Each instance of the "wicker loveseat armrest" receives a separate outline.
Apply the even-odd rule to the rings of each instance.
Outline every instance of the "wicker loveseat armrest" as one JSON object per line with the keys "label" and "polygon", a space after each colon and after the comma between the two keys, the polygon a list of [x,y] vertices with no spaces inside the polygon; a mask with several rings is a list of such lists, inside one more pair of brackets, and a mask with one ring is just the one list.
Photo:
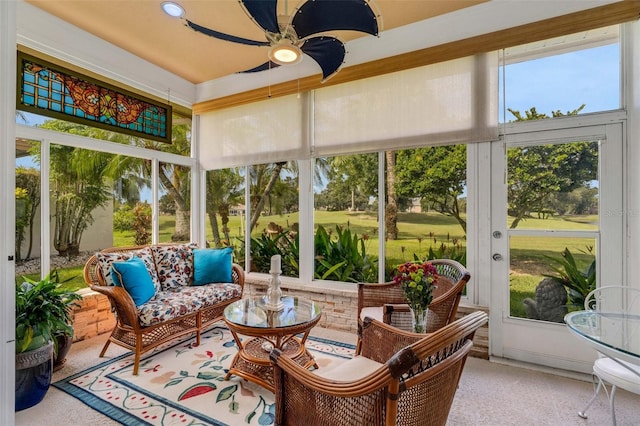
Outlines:
{"label": "wicker loveseat armrest", "polygon": [[105,295],[108,297],[117,316],[122,323],[130,326],[135,329],[139,327],[137,311],[135,304],[129,293],[122,287],[115,286],[95,285],[91,285],[90,288],[95,291]]}
{"label": "wicker loveseat armrest", "polygon": [[99,274],[98,269],[98,260],[96,255],[94,254],[86,262],[83,270],[83,274],[85,282],[88,286],[97,285],[101,284],[98,275]]}
{"label": "wicker loveseat armrest", "polygon": [[98,259],[96,255],[92,255],[87,261],[83,271],[84,279],[87,284],[92,290],[105,295],[109,298],[111,305],[117,316],[122,323],[135,328],[139,327],[135,303],[129,294],[124,288],[104,285],[104,283],[100,276],[98,263]]}
{"label": "wicker loveseat armrest", "polygon": [[239,264],[233,263],[232,266],[232,282],[235,284],[239,285],[242,289],[244,292],[245,277],[244,273],[244,269]]}

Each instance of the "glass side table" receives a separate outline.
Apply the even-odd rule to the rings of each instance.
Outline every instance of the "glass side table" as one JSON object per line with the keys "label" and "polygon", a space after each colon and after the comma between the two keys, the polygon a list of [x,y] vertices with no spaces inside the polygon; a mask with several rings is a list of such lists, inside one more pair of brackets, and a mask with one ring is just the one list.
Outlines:
{"label": "glass side table", "polygon": [[[273,370],[269,357],[271,351],[276,348],[305,368],[318,367],[313,357],[305,347],[305,343],[311,329],[320,321],[321,309],[319,304],[304,298],[288,296],[282,297],[284,308],[279,311],[271,311],[265,308],[266,296],[260,296],[239,300],[227,306],[224,311],[224,320],[232,334],[238,347],[238,351],[225,378],[226,381],[233,375],[249,380],[274,392]],[[248,336],[250,339],[241,339],[239,335]]]}

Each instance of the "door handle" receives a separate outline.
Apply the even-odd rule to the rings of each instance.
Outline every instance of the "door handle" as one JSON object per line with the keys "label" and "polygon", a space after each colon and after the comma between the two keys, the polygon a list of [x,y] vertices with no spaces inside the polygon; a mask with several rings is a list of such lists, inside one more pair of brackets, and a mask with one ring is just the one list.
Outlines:
{"label": "door handle", "polygon": [[493,260],[495,261],[499,261],[503,260],[503,256],[502,255],[498,253],[494,253],[492,256]]}

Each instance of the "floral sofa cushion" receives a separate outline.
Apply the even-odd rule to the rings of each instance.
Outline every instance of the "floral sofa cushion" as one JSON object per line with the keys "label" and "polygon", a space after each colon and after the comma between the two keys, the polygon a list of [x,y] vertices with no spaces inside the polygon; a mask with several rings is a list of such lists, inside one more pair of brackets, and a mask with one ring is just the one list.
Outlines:
{"label": "floral sofa cushion", "polygon": [[134,256],[141,258],[149,272],[156,292],[158,292],[161,287],[159,278],[155,266],[153,255],[151,250],[148,246],[144,248],[133,252],[123,253],[106,253],[100,252],[96,253],[97,261],[103,278],[106,284],[110,286],[116,285],[112,278],[111,273],[112,263],[118,261],[126,261],[130,259]]}
{"label": "floral sofa cushion", "polygon": [[163,291],[190,285],[193,278],[193,249],[198,247],[196,244],[179,244],[175,245],[151,246],[155,263],[155,269],[157,273],[161,289]]}
{"label": "floral sofa cushion", "polygon": [[217,283],[203,286],[193,287],[178,287],[160,291],[150,300],[137,308],[138,317],[141,326],[145,327],[168,321],[180,316],[186,315],[204,308],[211,306],[228,299],[242,296],[242,289],[239,285],[231,283]]}

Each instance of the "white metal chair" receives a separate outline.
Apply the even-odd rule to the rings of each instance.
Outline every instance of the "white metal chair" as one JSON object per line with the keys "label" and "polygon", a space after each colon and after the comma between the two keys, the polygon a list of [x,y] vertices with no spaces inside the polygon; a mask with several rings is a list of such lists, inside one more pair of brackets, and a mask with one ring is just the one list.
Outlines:
{"label": "white metal chair", "polygon": [[[579,417],[587,418],[586,412],[598,396],[600,389],[604,388],[608,396],[613,425],[616,426],[615,408],[614,401],[617,388],[621,388],[636,394],[640,394],[640,366],[625,361],[620,359],[599,353],[599,358],[594,362],[593,375],[598,381],[594,394],[583,410],[578,412]],[[590,310],[618,312],[640,315],[640,289],[631,288],[624,286],[602,286],[592,291],[586,296],[584,304],[585,310]],[[611,384],[611,389],[608,393],[605,383]]]}

